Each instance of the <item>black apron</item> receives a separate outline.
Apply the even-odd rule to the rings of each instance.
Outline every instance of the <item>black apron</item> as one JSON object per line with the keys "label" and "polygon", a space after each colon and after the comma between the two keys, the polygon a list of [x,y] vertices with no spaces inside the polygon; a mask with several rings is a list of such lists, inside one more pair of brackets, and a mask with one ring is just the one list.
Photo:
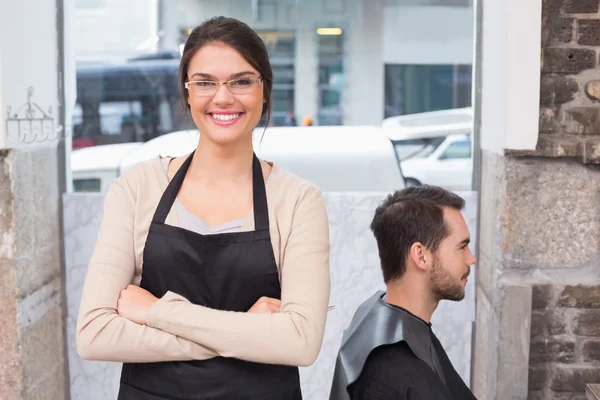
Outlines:
{"label": "black apron", "polygon": [[[193,156],[193,152],[179,169],[162,196],[151,223],[144,250],[142,279],[140,286],[160,298],[169,290],[187,298],[192,303],[219,310],[247,312],[262,295],[280,300],[281,292],[280,281],[270,238],[268,212],[265,185],[259,159],[254,154],[252,169],[255,231],[204,235],[165,224],[166,218],[177,196]],[[298,367],[256,363],[231,358],[217,357],[212,359],[196,361],[145,363],[124,363],[122,371],[118,400],[206,400],[211,399],[302,400]]]}

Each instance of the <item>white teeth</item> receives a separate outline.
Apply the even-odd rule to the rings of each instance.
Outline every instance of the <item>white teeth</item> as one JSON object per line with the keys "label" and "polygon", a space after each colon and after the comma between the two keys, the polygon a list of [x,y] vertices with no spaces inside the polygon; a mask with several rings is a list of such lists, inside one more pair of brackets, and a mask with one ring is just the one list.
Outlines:
{"label": "white teeth", "polygon": [[239,116],[239,112],[238,114],[211,114],[213,118],[222,121],[227,121],[235,119]]}

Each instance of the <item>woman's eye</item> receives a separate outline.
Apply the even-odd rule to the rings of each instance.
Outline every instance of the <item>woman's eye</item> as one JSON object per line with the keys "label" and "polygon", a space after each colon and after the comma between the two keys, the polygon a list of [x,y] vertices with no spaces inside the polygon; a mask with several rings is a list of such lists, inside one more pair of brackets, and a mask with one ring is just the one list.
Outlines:
{"label": "woman's eye", "polygon": [[214,87],[215,83],[210,81],[198,81],[194,82],[194,84],[195,86],[205,88]]}
{"label": "woman's eye", "polygon": [[246,86],[251,85],[252,81],[249,79],[239,79],[233,82],[234,87],[235,86]]}

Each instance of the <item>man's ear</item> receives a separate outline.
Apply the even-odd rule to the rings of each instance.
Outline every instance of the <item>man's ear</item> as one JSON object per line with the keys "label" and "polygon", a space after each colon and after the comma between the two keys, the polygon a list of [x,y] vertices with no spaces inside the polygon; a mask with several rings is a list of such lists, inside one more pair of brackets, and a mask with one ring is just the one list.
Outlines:
{"label": "man's ear", "polygon": [[413,265],[414,264],[419,270],[426,271],[430,267],[431,259],[430,252],[426,246],[419,242],[415,242],[410,248],[408,257]]}

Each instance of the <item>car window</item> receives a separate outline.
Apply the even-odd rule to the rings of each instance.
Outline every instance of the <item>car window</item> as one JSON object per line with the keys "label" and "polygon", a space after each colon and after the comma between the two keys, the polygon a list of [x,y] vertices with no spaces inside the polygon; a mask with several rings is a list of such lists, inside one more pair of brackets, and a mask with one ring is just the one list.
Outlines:
{"label": "car window", "polygon": [[459,141],[451,143],[443,152],[440,157],[440,159],[466,159],[471,158],[471,140],[465,140],[463,141]]}
{"label": "car window", "polygon": [[403,140],[399,140],[393,141],[395,150],[399,160],[404,160],[412,158],[426,158],[432,154],[444,141],[447,137],[436,137],[434,138],[427,138]]}

